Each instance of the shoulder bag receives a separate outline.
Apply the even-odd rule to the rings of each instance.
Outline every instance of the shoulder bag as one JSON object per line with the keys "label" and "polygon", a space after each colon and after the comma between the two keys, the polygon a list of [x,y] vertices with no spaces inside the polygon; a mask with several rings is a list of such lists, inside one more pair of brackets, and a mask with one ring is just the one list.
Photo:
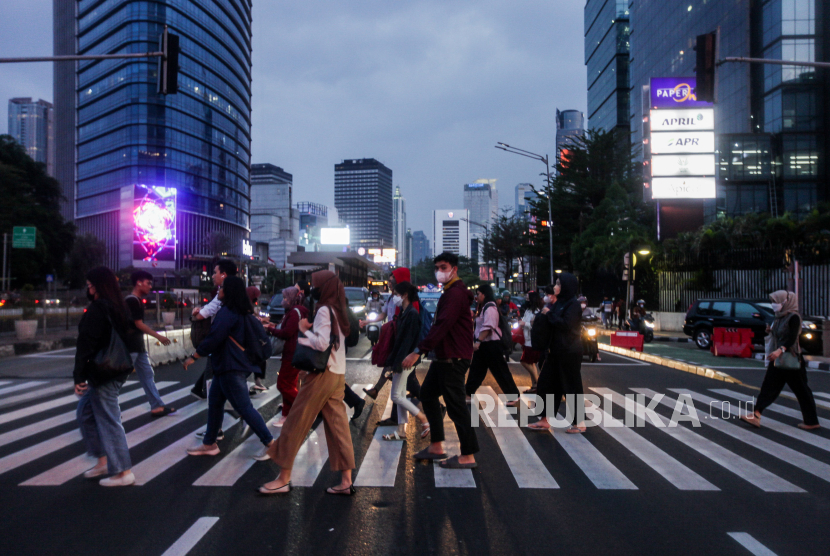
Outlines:
{"label": "shoulder bag", "polygon": [[[786,351],[774,361],[774,367],[783,370],[797,370],[801,369],[800,346],[797,338],[793,348],[795,349]],[[799,320],[799,328],[800,326],[800,316],[795,315]],[[794,318],[791,315],[788,320]]]}
{"label": "shoulder bag", "polygon": [[332,324],[330,341],[327,349],[322,351],[313,348],[305,345],[298,342],[296,350],[292,359],[292,366],[296,369],[312,373],[323,373],[327,368],[332,349],[335,343],[335,334],[333,325],[336,321],[330,308],[328,308]]}

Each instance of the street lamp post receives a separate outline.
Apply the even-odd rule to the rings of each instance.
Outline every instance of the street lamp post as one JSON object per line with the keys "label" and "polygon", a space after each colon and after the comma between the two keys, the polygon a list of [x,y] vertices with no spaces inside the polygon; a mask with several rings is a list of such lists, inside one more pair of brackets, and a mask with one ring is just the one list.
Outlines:
{"label": "street lamp post", "polygon": [[553,244],[552,227],[552,214],[550,194],[549,190],[551,182],[549,163],[549,159],[547,155],[540,155],[499,142],[495,148],[511,153],[516,154],[544,162],[546,166],[546,172],[547,184],[546,193],[549,216],[548,222],[549,236],[549,250],[550,278],[552,284],[554,281]]}

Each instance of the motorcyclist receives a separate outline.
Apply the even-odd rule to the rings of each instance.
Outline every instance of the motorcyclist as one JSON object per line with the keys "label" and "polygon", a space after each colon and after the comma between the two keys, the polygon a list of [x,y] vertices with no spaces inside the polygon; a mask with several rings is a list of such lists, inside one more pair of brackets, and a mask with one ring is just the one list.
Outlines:
{"label": "motorcyclist", "polygon": [[630,329],[633,331],[641,331],[641,326],[642,319],[646,314],[644,306],[645,306],[645,302],[642,298],[631,308],[631,320]]}
{"label": "motorcyclist", "polygon": [[501,303],[497,304],[502,315],[506,316],[508,319],[514,315],[518,316],[518,306],[512,302],[511,297],[509,292],[505,291],[501,297]]}
{"label": "motorcyclist", "polygon": [[585,296],[581,296],[577,299],[581,305],[582,312],[582,316],[583,320],[587,318],[591,318],[595,317],[595,314],[591,308],[587,306],[587,299]]}
{"label": "motorcyclist", "polygon": [[366,311],[365,311],[367,315],[374,312],[378,314],[382,313],[383,309],[383,302],[381,301],[379,292],[377,290],[373,290],[370,294],[370,299],[366,305]]}

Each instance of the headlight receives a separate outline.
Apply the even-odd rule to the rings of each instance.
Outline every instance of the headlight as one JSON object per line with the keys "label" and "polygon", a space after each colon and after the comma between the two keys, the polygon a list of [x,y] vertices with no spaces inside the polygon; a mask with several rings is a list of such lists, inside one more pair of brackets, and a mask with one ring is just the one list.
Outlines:
{"label": "headlight", "polygon": [[515,322],[511,324],[512,329],[518,329],[519,327],[519,323],[517,322]]}
{"label": "headlight", "polygon": [[818,328],[816,324],[814,323],[812,323],[802,322],[802,328],[813,330],[815,330]]}
{"label": "headlight", "polygon": [[377,313],[373,311],[374,312],[369,313],[368,318],[369,320],[373,320],[377,318],[378,316],[378,314]]}
{"label": "headlight", "polygon": [[809,333],[805,333],[804,335],[805,339],[810,340],[812,340],[813,336],[813,335]]}
{"label": "headlight", "polygon": [[653,322],[645,321],[645,325],[650,328],[654,328],[655,326],[655,324]]}
{"label": "headlight", "polygon": [[365,305],[361,305],[363,306],[352,306],[351,308],[352,312],[359,312],[365,309]]}
{"label": "headlight", "polygon": [[589,328],[588,331],[588,335],[592,337],[596,336],[596,329],[592,328]]}

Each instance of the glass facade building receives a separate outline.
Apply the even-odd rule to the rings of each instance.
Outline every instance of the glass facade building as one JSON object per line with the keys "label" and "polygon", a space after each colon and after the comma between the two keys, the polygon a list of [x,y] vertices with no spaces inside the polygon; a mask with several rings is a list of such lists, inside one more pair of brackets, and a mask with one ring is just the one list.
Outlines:
{"label": "glass facade building", "polygon": [[34,101],[30,98],[14,98],[9,100],[8,107],[8,132],[20,145],[24,147],[31,158],[46,165],[47,173],[54,176],[54,144],[53,121],[53,107],[51,103],[43,100]]}
{"label": "glass facade building", "polygon": [[629,0],[587,0],[584,12],[585,40],[585,63],[587,67],[588,87],[588,126],[592,129],[602,129],[608,131],[617,127],[628,129],[629,121]]}
{"label": "glass facade building", "polygon": [[433,255],[430,242],[429,240],[423,231],[419,230],[412,233],[412,255],[411,264],[416,265],[426,259],[431,259]]}
{"label": "glass facade building", "polygon": [[584,136],[584,117],[583,113],[577,110],[567,110],[561,111],[557,108],[556,115],[556,123],[557,127],[556,136],[556,152],[557,162],[561,161],[562,151],[567,149],[568,145],[573,143],[576,138]]}
{"label": "glass facade building", "polygon": [[350,227],[351,243],[352,247],[393,247],[393,205],[392,170],[375,159],[351,159],[335,164],[335,204],[340,220]]}
{"label": "glass facade building", "polygon": [[407,249],[406,205],[405,199],[402,195],[399,187],[396,186],[393,198],[393,243],[397,253],[396,265],[401,266],[407,266],[407,262],[409,255]]}
{"label": "glass facade building", "polygon": [[249,238],[250,218],[251,67],[251,0],[225,0],[221,2],[104,0],[81,0],[74,3],[75,50],[79,54],[136,53],[158,50],[158,39],[165,26],[180,38],[178,93],[164,96],[156,93],[157,59],[88,61],[78,62],[75,69],[75,217],[80,233],[92,233],[107,242],[108,265],[118,269],[128,262],[122,245],[131,241],[121,190],[136,183],[177,189],[177,243],[176,267],[201,264],[200,260],[212,257],[204,238],[216,232],[228,237],[232,255],[241,250],[242,238]]}

